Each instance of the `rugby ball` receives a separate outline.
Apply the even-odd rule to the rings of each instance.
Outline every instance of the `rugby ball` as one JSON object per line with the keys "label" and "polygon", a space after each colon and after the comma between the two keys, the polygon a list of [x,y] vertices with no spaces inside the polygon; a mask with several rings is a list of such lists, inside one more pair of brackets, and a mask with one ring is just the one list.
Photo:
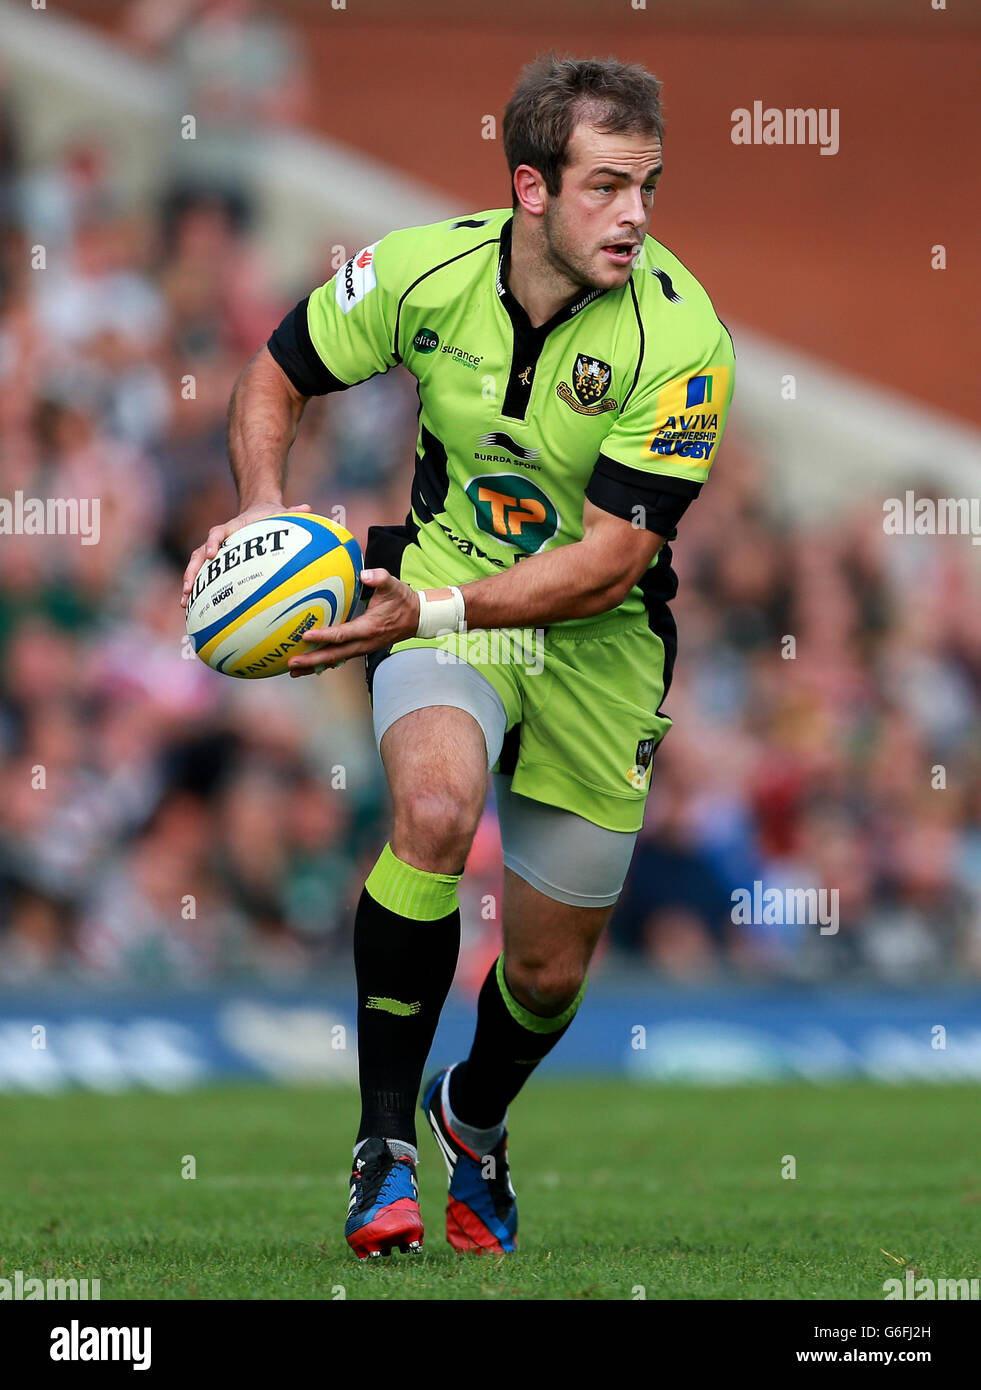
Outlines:
{"label": "rugby ball", "polygon": [[289,657],[317,648],[303,639],[308,629],[329,627],[349,620],[358,601],[363,560],[358,541],[344,528],[320,515],[286,512],[253,522],[232,533],[196,576],[186,609],[186,628],[197,656],[221,674],[250,680],[287,673]]}

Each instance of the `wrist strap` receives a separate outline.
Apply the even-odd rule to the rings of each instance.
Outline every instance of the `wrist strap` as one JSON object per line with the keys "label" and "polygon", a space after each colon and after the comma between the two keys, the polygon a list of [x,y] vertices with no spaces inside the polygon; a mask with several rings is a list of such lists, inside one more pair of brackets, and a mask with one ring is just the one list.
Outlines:
{"label": "wrist strap", "polygon": [[449,586],[449,597],[437,599],[430,598],[425,590],[416,590],[420,605],[419,622],[416,636],[420,638],[430,638],[446,634],[463,632],[465,628],[465,601],[460,589],[455,586]]}

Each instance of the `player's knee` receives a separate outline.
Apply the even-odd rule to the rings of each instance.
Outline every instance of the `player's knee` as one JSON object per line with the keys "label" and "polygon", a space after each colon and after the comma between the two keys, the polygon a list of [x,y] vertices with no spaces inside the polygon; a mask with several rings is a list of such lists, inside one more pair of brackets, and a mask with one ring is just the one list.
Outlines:
{"label": "player's knee", "polygon": [[518,957],[515,961],[507,957],[505,965],[506,980],[512,995],[525,1007],[544,1016],[553,1016],[561,1012],[573,1002],[582,985],[583,973],[570,964],[540,959]]}
{"label": "player's knee", "polygon": [[443,788],[418,788],[407,794],[396,807],[393,849],[399,855],[399,843],[403,846],[410,861],[436,872],[454,872],[465,862],[479,820],[480,808],[464,796],[458,796]]}

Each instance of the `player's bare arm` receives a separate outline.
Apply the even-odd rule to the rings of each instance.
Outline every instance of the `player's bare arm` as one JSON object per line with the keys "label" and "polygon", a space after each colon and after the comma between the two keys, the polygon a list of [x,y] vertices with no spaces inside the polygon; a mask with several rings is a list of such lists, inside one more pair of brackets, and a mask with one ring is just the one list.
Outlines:
{"label": "player's bare arm", "polygon": [[204,563],[213,558],[226,538],[249,523],[283,511],[311,511],[309,503],[285,507],[282,500],[288,456],[308,398],[300,394],[263,345],[240,374],[230,401],[227,437],[230,465],[238,491],[240,513],[229,521],[210,530],[205,543],[193,552],[184,574],[181,606],[186,607],[195,578]]}
{"label": "player's bare arm", "polygon": [[[594,616],[617,607],[652,562],[665,538],[599,509],[587,500],[584,507],[584,539],[527,559],[504,572],[465,584],[460,590],[465,606],[467,629],[541,626],[567,619]],[[331,659],[325,662],[323,651],[302,654],[291,660],[291,675],[305,675],[416,635],[419,619],[419,597],[415,591],[384,570],[364,571],[365,580],[375,591],[366,612],[351,622],[326,629],[311,629],[306,638],[331,648]],[[426,590],[427,597],[436,601],[449,595],[449,590]]]}

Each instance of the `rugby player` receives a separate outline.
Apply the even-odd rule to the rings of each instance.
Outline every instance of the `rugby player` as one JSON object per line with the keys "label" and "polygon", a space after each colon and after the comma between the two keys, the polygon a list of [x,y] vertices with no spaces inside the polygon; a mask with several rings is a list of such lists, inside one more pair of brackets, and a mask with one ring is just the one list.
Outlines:
{"label": "rugby player", "polygon": [[[715,459],[733,387],[733,346],[705,291],[682,262],[648,234],[662,162],[660,83],[641,66],[546,56],[524,69],[504,115],[503,142],[511,176],[512,206],[391,233],[359,253],[295,307],[241,374],[230,405],[228,446],[242,513],[211,532],[187,565],[185,598],[198,568],[238,526],[282,510],[287,456],[308,397],[345,389],[401,363],[418,380],[420,419],[411,504],[403,524],[369,528],[362,581],[373,593],[366,609],[344,625],[305,634],[321,647],[290,660],[292,676],[304,676],[364,654],[374,730],[394,803],[394,827],[360,895],[354,930],[362,1117],[355,1148],[346,1238],[360,1258],[421,1247],[414,1109],[437,1022],[454,975],[460,939],[458,886],[492,775],[504,850],[503,949],[480,989],[472,1051],[424,1085],[421,1105],[450,1173],[446,1236],[456,1249],[502,1253],[516,1249],[517,1213],[507,1154],[507,1106],[569,1027],[583,998],[587,966],[625,879],[650,786],[654,752],[672,722],[662,710],[676,651],[670,542]],[[538,641],[491,642],[509,633]]]}

